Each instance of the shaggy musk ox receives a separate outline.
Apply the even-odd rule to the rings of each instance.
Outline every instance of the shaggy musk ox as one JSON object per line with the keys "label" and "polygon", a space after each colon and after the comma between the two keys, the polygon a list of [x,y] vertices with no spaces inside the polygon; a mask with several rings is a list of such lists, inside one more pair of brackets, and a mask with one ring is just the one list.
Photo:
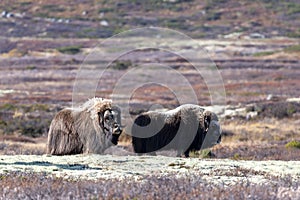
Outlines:
{"label": "shaggy musk ox", "polygon": [[54,155],[65,155],[85,153],[102,153],[110,146],[118,143],[118,139],[122,131],[119,124],[115,121],[114,112],[111,100],[99,98],[93,98],[86,102],[83,106],[76,108],[66,108],[57,113],[53,120],[52,120],[48,134],[47,153]]}
{"label": "shaggy musk ox", "polygon": [[188,158],[190,150],[198,150],[211,147],[220,142],[221,140],[221,131],[217,116],[212,112],[205,110],[197,105],[187,104],[177,107],[176,109],[164,112],[149,111],[140,115],[136,118],[132,127],[132,142],[134,150],[137,154],[149,153],[155,155],[155,151],[160,150],[166,150],[173,149],[177,151],[177,156],[181,156],[183,153]]}

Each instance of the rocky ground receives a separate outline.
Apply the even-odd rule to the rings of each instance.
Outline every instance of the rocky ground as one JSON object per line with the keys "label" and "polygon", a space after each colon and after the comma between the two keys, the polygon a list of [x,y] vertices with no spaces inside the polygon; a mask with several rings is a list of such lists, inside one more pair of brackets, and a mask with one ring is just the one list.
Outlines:
{"label": "rocky ground", "polygon": [[[0,181],[2,186],[0,190],[1,198],[58,198],[92,198],[144,198],[148,199],[159,198],[219,198],[226,197],[251,199],[260,198],[277,198],[296,199],[300,197],[299,161],[238,161],[226,159],[177,158],[162,156],[123,156],[101,155],[53,156],[16,155],[18,156],[0,156]],[[13,176],[17,179],[17,183],[11,183]],[[19,187],[27,184],[27,188]],[[56,187],[62,187],[61,191]],[[45,185],[46,181],[50,182]]]}

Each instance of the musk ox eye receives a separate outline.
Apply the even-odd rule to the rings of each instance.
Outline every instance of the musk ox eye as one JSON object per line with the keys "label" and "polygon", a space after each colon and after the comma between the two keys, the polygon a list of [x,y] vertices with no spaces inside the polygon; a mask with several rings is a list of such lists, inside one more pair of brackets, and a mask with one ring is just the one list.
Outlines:
{"label": "musk ox eye", "polygon": [[114,116],[111,111],[105,111],[104,116],[104,121],[107,123],[111,123],[115,121]]}
{"label": "musk ox eye", "polygon": [[113,121],[114,120],[114,116],[112,115],[107,115],[107,117],[106,115],[104,119],[107,121]]}

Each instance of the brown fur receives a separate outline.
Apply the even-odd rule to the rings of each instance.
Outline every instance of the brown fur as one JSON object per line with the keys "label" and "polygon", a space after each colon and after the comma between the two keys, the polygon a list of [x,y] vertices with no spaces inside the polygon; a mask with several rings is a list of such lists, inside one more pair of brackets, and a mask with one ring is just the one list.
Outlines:
{"label": "brown fur", "polygon": [[84,153],[102,153],[110,146],[117,143],[118,138],[121,132],[120,126],[116,123],[110,125],[109,129],[105,129],[104,122],[104,112],[113,110],[112,109],[111,101],[100,98],[94,98],[86,102],[82,107],[76,108],[68,108],[64,109],[58,113],[56,115],[52,121],[50,127],[48,134],[47,153],[54,155],[66,155]]}
{"label": "brown fur", "polygon": [[135,120],[132,129],[132,143],[135,152],[139,154],[147,153],[155,155],[155,151],[173,149],[177,150],[177,156],[179,156],[183,153],[187,158],[189,155],[189,151],[198,150],[211,147],[219,142],[221,132],[217,116],[213,113],[205,110],[197,105],[187,104],[166,112],[149,111],[138,116]]}

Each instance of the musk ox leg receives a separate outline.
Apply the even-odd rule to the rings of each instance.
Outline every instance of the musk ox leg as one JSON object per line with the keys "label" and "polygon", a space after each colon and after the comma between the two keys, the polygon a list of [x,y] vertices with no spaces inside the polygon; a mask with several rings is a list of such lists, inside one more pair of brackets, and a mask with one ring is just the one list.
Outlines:
{"label": "musk ox leg", "polygon": [[188,158],[189,156],[189,150],[187,150],[187,152],[186,150],[183,154],[182,151],[177,151],[176,157],[183,157]]}
{"label": "musk ox leg", "polygon": [[140,154],[146,153],[145,149],[145,145],[143,139],[134,137],[132,137],[132,142],[133,148],[135,153]]}
{"label": "musk ox leg", "polygon": [[187,159],[189,156],[189,150],[188,150],[184,152],[184,155]]}

